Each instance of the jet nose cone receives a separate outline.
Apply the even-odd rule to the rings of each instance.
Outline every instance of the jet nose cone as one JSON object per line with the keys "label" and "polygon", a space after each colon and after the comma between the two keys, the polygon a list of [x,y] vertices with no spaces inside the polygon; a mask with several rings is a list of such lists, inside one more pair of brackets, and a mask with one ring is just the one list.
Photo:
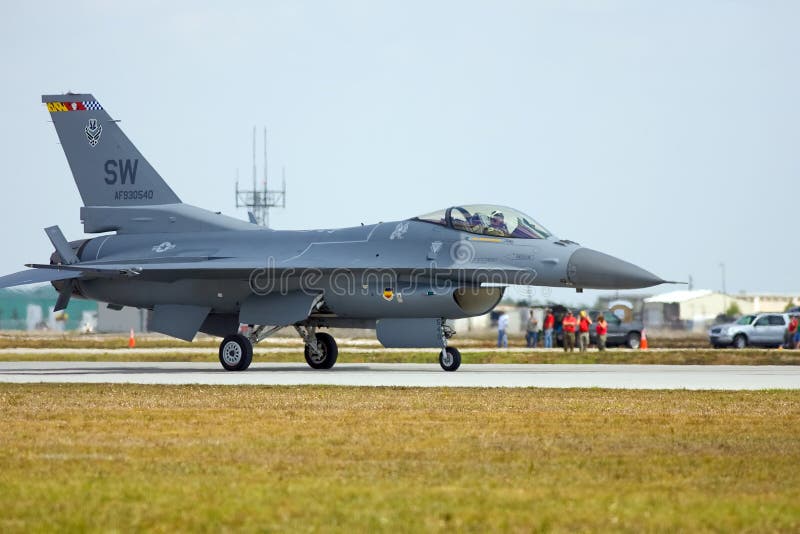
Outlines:
{"label": "jet nose cone", "polygon": [[567,273],[568,279],[575,287],[599,289],[630,289],[654,286],[664,282],[661,278],[635,265],[601,252],[586,248],[580,248],[573,253],[568,262]]}

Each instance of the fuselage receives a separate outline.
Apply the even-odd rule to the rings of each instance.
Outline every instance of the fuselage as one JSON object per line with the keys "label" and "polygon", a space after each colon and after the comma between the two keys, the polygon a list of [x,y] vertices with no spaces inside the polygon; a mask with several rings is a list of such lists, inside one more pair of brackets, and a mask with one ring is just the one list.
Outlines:
{"label": "fuselage", "polygon": [[[80,281],[79,286],[82,296],[117,305],[150,308],[157,304],[178,303],[211,307],[215,313],[235,313],[243,300],[254,291],[319,291],[325,294],[325,302],[335,312],[337,307],[346,316],[430,316],[431,310],[425,306],[409,306],[412,294],[450,292],[456,289],[518,284],[568,287],[567,266],[578,245],[553,239],[521,239],[480,236],[415,220],[406,220],[351,228],[299,231],[255,230],[194,233],[125,234],[101,236],[84,242],[77,251],[81,263],[126,265],[133,269],[141,268],[141,274],[123,278],[98,278]],[[466,310],[455,307],[449,313],[455,317],[486,313],[483,305]],[[226,276],[220,277],[219,270],[207,271],[208,261],[229,267]],[[158,268],[179,262],[186,267],[179,272]],[[387,299],[386,290],[400,296]],[[195,272],[190,268],[194,261],[199,266]],[[497,299],[486,299],[493,307]],[[379,298],[371,302],[374,293]]]}

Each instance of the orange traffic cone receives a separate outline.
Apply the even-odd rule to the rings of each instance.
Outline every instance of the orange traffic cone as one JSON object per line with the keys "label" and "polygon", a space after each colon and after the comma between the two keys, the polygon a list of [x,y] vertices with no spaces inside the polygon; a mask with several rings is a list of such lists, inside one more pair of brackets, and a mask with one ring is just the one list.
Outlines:
{"label": "orange traffic cone", "polygon": [[647,350],[648,348],[648,342],[645,329],[643,329],[641,333],[640,348],[642,350]]}
{"label": "orange traffic cone", "polygon": [[133,328],[130,329],[130,334],[128,343],[128,347],[133,349],[136,345]]}

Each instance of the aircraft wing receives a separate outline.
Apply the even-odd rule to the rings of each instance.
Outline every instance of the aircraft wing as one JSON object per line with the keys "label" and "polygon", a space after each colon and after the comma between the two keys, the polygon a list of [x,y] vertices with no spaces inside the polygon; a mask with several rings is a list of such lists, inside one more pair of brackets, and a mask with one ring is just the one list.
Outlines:
{"label": "aircraft wing", "polygon": [[81,277],[82,273],[80,270],[33,269],[31,269],[0,277],[0,288],[7,288],[22,285],[72,279]]}
{"label": "aircraft wing", "polygon": [[167,261],[128,261],[86,262],[70,265],[26,264],[35,270],[50,270],[64,272],[81,272],[93,277],[98,276],[110,277],[135,275],[149,273],[165,273],[173,271],[182,275],[188,272],[206,271],[225,276],[225,273],[231,273],[236,271],[249,272],[255,269],[264,268],[263,262],[252,261],[247,259],[227,258],[177,258]]}
{"label": "aircraft wing", "polygon": [[391,267],[366,267],[351,263],[347,265],[335,265],[333,261],[316,263],[295,261],[287,261],[269,264],[262,259],[226,257],[222,258],[175,258],[145,261],[84,262],[70,265],[29,264],[28,267],[59,272],[75,272],[82,273],[84,277],[96,277],[113,278],[134,276],[169,281],[187,278],[235,278],[246,279],[255,273],[264,276],[279,276],[287,272],[299,277],[305,270],[312,270],[326,274],[340,270],[356,273],[366,270],[370,271],[384,269],[393,271],[399,275],[414,273],[418,276],[441,277],[459,281],[476,280],[484,283],[528,285],[535,280],[535,274],[526,269],[510,266],[502,269],[504,275],[501,279],[490,277],[484,273],[497,270],[488,270],[484,264],[462,264],[458,269],[442,268],[427,269],[421,272],[419,268],[412,265]]}

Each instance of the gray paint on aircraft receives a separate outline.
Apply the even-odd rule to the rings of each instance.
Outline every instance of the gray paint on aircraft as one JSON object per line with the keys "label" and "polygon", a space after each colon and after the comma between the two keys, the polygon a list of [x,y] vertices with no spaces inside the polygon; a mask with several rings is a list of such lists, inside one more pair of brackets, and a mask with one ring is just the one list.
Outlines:
{"label": "gray paint on aircraft", "polygon": [[[292,325],[313,330],[318,327],[344,325],[379,328],[381,341],[399,346],[440,346],[444,338],[443,320],[478,315],[493,309],[502,296],[502,286],[512,284],[583,288],[624,289],[652,286],[664,281],[637,266],[550,235],[547,231],[524,238],[507,233],[485,235],[471,226],[479,215],[459,206],[448,209],[441,220],[426,221],[411,219],[351,228],[277,232],[183,203],[91,94],[43,95],[85,206],[80,213],[87,233],[116,232],[89,240],[68,243],[56,226],[46,229],[63,264],[31,264],[34,269],[0,278],[0,288],[40,281],[52,281],[60,287],[60,305],[65,305],[72,294],[114,305],[153,309],[151,329],[188,340],[201,328],[219,335],[241,322],[256,325]],[[501,285],[490,292],[487,286]]]}

